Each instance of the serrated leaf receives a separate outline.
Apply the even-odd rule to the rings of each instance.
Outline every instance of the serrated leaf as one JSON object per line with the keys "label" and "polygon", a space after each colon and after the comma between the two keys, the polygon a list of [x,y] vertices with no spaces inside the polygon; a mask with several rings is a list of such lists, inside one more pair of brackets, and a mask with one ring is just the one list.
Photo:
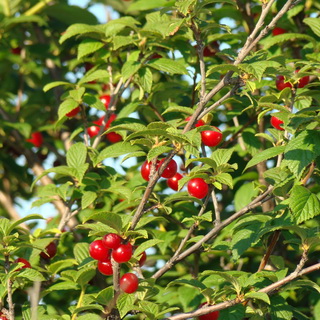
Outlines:
{"label": "serrated leaf", "polygon": [[285,146],[276,146],[278,147],[273,147],[266,149],[255,155],[253,157],[247,164],[244,170],[245,171],[246,169],[251,167],[263,161],[267,160],[280,154],[284,152],[285,148]]}
{"label": "serrated leaf", "polygon": [[97,197],[97,194],[94,192],[90,191],[86,191],[82,196],[81,201],[81,205],[82,209],[84,209],[86,208],[94,202]]}
{"label": "serrated leaf", "polygon": [[114,292],[113,287],[112,288],[111,286],[104,289],[97,294],[95,298],[97,302],[103,305],[107,305],[114,296]]}
{"label": "serrated leaf", "polygon": [[304,23],[308,25],[315,34],[319,37],[320,37],[320,18],[305,18],[303,21]]}
{"label": "serrated leaf", "polygon": [[204,290],[206,287],[202,282],[196,279],[178,279],[170,282],[167,286],[168,287],[178,285],[176,284],[182,285],[186,285],[200,289]]}
{"label": "serrated leaf", "polygon": [[78,49],[78,53],[77,58],[78,60],[88,55],[97,51],[104,46],[104,43],[94,39],[89,38],[85,39],[79,44]]}
{"label": "serrated leaf", "polygon": [[138,11],[143,11],[157,8],[162,7],[172,6],[174,3],[174,1],[162,0],[155,0],[151,1],[147,0],[137,0],[139,1],[132,2],[127,9],[127,12]]}
{"label": "serrated leaf", "polygon": [[148,248],[156,246],[158,243],[162,243],[164,241],[162,240],[156,239],[152,239],[147,241],[146,241],[141,244],[135,249],[134,253],[134,257],[137,257],[143,253],[143,251],[147,250]]}
{"label": "serrated leaf", "polygon": [[75,279],[78,284],[82,287],[88,283],[95,275],[96,273],[96,269],[92,267],[89,268],[81,269],[78,271]]}
{"label": "serrated leaf", "polygon": [[234,149],[232,148],[228,149],[218,149],[216,150],[212,153],[211,158],[212,159],[216,162],[217,166],[223,165],[223,164],[227,163],[230,159],[233,153]]}
{"label": "serrated leaf", "polygon": [[84,164],[85,164],[87,155],[87,149],[84,143],[80,142],[79,143],[73,144],[68,151],[66,157],[67,165],[76,169]]}
{"label": "serrated leaf", "polygon": [[298,224],[308,220],[320,214],[320,203],[318,197],[306,188],[302,186],[295,186],[292,190],[289,200],[289,206],[291,210],[293,216]]}
{"label": "serrated leaf", "polygon": [[38,271],[34,269],[28,268],[26,268],[24,269],[18,273],[17,272],[17,277],[25,278],[31,281],[45,281],[45,279],[43,275]]}
{"label": "serrated leaf", "polygon": [[228,71],[232,71],[236,73],[238,73],[240,72],[238,67],[231,64],[222,64],[218,65],[215,65],[208,68],[207,72],[207,76],[215,72],[217,72],[222,75],[228,72]]}
{"label": "serrated leaf", "polygon": [[125,294],[121,294],[117,300],[117,307],[119,311],[121,319],[127,314],[127,312],[133,309],[134,309],[134,303],[135,299],[134,296],[135,295],[123,293]]}
{"label": "serrated leaf", "polygon": [[51,82],[47,84],[43,87],[43,91],[46,92],[53,88],[55,88],[55,87],[63,85],[64,86],[74,86],[74,84],[68,82],[62,81],[53,81],[55,82]]}
{"label": "serrated leaf", "polygon": [[172,151],[172,147],[162,146],[157,146],[159,147],[155,147],[150,150],[147,156],[147,160],[150,161],[156,157],[169,152]]}
{"label": "serrated leaf", "polygon": [[270,301],[269,297],[266,293],[260,292],[250,292],[245,295],[246,298],[262,300],[263,301],[270,305]]}
{"label": "serrated leaf", "polygon": [[188,74],[188,73],[184,65],[183,66],[180,62],[169,59],[164,58],[160,58],[158,59],[154,59],[148,62],[148,66],[161,71],[166,72],[173,74]]}
{"label": "serrated leaf", "polygon": [[85,83],[91,82],[96,80],[100,80],[101,81],[103,79],[107,80],[109,79],[109,75],[108,71],[104,70],[96,70],[94,71],[86,74],[78,81],[78,85],[81,85]]}
{"label": "serrated leaf", "polygon": [[152,72],[151,72],[149,68],[143,68],[138,71],[139,77],[139,84],[140,84],[144,91],[150,93],[152,88],[153,78]]}
{"label": "serrated leaf", "polygon": [[74,259],[67,259],[59,261],[50,264],[50,265],[47,266],[47,270],[48,269],[50,273],[55,274],[59,273],[62,270],[66,269],[75,265],[76,264],[76,260]]}
{"label": "serrated leaf", "polygon": [[61,37],[59,41],[60,45],[61,44],[68,39],[76,35],[89,33],[93,33],[104,34],[105,32],[105,25],[99,25],[93,26],[95,25],[80,24],[79,23],[71,25]]}
{"label": "serrated leaf", "polygon": [[9,234],[18,226],[24,222],[31,220],[41,219],[45,219],[40,215],[36,214],[30,214],[32,215],[28,215],[25,217],[13,222],[8,229],[7,234]]}
{"label": "serrated leaf", "polygon": [[93,313],[86,313],[86,314],[78,316],[77,315],[77,320],[101,320],[101,319],[100,315]]}
{"label": "serrated leaf", "polygon": [[74,246],[73,251],[74,255],[76,259],[79,264],[87,258],[89,258],[90,257],[89,252],[89,244],[87,243],[78,243]]}
{"label": "serrated leaf", "polygon": [[59,120],[66,116],[67,112],[68,113],[79,106],[79,103],[73,99],[71,98],[63,101],[60,105],[58,110],[58,114]]}
{"label": "serrated leaf", "polygon": [[122,68],[121,73],[124,82],[132,76],[140,69],[141,65],[141,63],[137,61],[129,60],[125,62]]}
{"label": "serrated leaf", "polygon": [[131,145],[131,143],[127,142],[120,142],[107,147],[100,152],[97,158],[94,162],[95,166],[96,165],[105,159],[118,157],[122,155],[138,151],[142,150],[141,149],[140,147],[135,145]]}
{"label": "serrated leaf", "polygon": [[116,230],[120,233],[122,229],[122,221],[121,217],[117,214],[116,214],[109,212],[97,212],[99,213],[95,213],[86,218],[85,222],[89,220],[92,220],[101,222],[106,225],[111,227]]}

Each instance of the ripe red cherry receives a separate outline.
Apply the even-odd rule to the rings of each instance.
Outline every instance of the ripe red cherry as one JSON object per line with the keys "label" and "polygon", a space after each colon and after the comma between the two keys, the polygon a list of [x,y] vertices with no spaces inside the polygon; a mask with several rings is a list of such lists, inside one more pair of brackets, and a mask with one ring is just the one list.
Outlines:
{"label": "ripe red cherry", "polygon": [[99,98],[104,105],[106,109],[108,109],[111,98],[110,95],[103,95],[99,97]]}
{"label": "ripe red cherry", "polygon": [[278,75],[276,78],[276,86],[279,91],[281,91],[286,88],[289,87],[287,88],[291,88],[293,87],[291,83],[289,82],[284,82],[284,76],[282,75]]}
{"label": "ripe red cherry", "polygon": [[[219,317],[219,311],[213,311],[213,312],[203,315],[199,316],[199,320],[217,320]],[[202,307],[204,305],[206,305],[206,303],[203,303],[199,306]]]}
{"label": "ripe red cherry", "polygon": [[103,261],[110,261],[110,254],[109,249],[107,249],[104,245],[102,240],[96,240],[92,242],[89,247],[89,253],[92,258],[96,260]]}
{"label": "ripe red cherry", "polygon": [[99,131],[100,131],[100,127],[98,126],[91,126],[87,128],[87,132],[90,137],[91,138],[97,135],[98,135]]}
{"label": "ripe red cherry", "polygon": [[[175,160],[171,159],[167,166],[166,167],[161,175],[161,177],[166,178],[172,178],[177,172],[177,162],[176,164]],[[166,159],[161,159],[158,165],[157,166],[157,170],[160,167],[165,160]]]}
{"label": "ripe red cherry", "polygon": [[[151,165],[152,163],[147,161],[147,159],[143,164],[141,168],[141,176],[142,176],[144,180],[149,181],[149,178],[151,169]],[[156,168],[156,170],[159,166],[159,161],[157,161]]]}
{"label": "ripe red cherry", "polygon": [[201,178],[192,178],[188,183],[187,188],[189,195],[190,195],[199,199],[201,199],[205,197],[208,193],[209,189],[208,184]]}
{"label": "ripe red cherry", "polygon": [[26,140],[26,141],[31,143],[36,147],[40,147],[43,143],[43,137],[41,133],[42,132],[35,132],[31,133],[31,138]]}
{"label": "ripe red cherry", "polygon": [[70,118],[76,116],[80,111],[80,106],[79,106],[75,108],[66,114],[66,116]]}
{"label": "ripe red cherry", "polygon": [[1,314],[3,315],[0,315],[0,320],[8,320],[8,319],[5,315]]}
{"label": "ripe red cherry", "polygon": [[210,130],[202,131],[201,134],[202,143],[207,146],[212,147],[214,147],[218,145],[221,141],[223,136],[220,129],[216,127],[214,127],[214,128],[219,131],[214,131]]}
{"label": "ripe red cherry", "polygon": [[116,249],[112,251],[112,256],[114,260],[118,263],[124,263],[130,260],[132,256],[133,250],[132,246],[129,242],[128,244],[122,244]]}
{"label": "ripe red cherry", "polygon": [[139,266],[141,267],[145,264],[147,257],[146,253],[144,250],[141,255],[138,257],[140,257],[139,262]]}
{"label": "ripe red cherry", "polygon": [[278,118],[274,116],[271,116],[270,122],[273,127],[278,130],[284,131],[284,128],[280,126],[284,123],[284,122]]}
{"label": "ripe red cherry", "polygon": [[114,143],[116,143],[122,141],[122,136],[118,134],[115,132],[110,132],[106,134],[106,138],[109,142]]}
{"label": "ripe red cherry", "polygon": [[11,53],[16,55],[20,55],[22,50],[20,47],[14,47],[16,48],[11,48]]}
{"label": "ripe red cherry", "polygon": [[[300,78],[298,82],[298,88],[302,88],[306,86],[309,82],[310,79],[309,76],[305,76],[305,77]],[[298,73],[299,71],[300,70],[296,70],[295,73]]]}
{"label": "ripe red cherry", "polygon": [[[18,258],[13,262],[15,263],[19,263],[19,262],[24,264],[23,266],[16,270],[17,271],[19,271],[26,268],[31,268],[31,265],[28,260],[27,260],[23,258]],[[1,320],[1,317],[0,319]]]}
{"label": "ripe red cherry", "polygon": [[183,176],[179,173],[176,173],[173,177],[167,180],[167,186],[176,191],[178,191],[178,183],[180,179],[182,179]]}
{"label": "ripe red cherry", "polygon": [[282,34],[287,33],[287,30],[284,29],[279,27],[275,27],[272,31],[273,36],[276,36]]}
{"label": "ripe red cherry", "polygon": [[[195,127],[199,127],[205,125],[205,123],[201,118],[200,121],[199,119],[195,125]],[[185,121],[190,121],[191,117],[192,116],[190,116],[186,118]]]}
{"label": "ripe red cherry", "polygon": [[216,41],[214,41],[210,43],[204,47],[203,54],[204,57],[211,57],[215,56],[218,50],[219,46],[218,42]]}
{"label": "ripe red cherry", "polygon": [[117,249],[121,243],[122,239],[123,240],[118,234],[112,233],[108,233],[110,234],[105,235],[102,240],[103,241],[103,245],[108,249]]}
{"label": "ripe red cherry", "polygon": [[107,275],[111,275],[113,274],[113,270],[111,261],[110,260],[108,261],[98,261],[98,269],[102,274]]}
{"label": "ripe red cherry", "polygon": [[126,293],[133,293],[137,290],[139,281],[137,276],[135,274],[131,273],[127,273],[123,275],[120,280],[120,289]]}
{"label": "ripe red cherry", "polygon": [[46,248],[46,252],[44,252],[44,251],[40,253],[40,256],[44,259],[48,260],[52,258],[56,255],[57,251],[57,247],[55,243],[53,242],[49,243]]}

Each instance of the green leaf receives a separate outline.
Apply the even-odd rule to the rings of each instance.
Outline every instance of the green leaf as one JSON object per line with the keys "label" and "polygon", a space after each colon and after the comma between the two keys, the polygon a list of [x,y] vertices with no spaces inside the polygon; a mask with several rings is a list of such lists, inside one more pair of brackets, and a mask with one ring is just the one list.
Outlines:
{"label": "green leaf", "polygon": [[243,208],[251,202],[253,198],[257,196],[259,192],[256,188],[255,190],[253,183],[245,183],[238,189],[234,197],[235,208],[237,212]]}
{"label": "green leaf", "polygon": [[246,169],[251,167],[263,161],[267,160],[276,156],[284,152],[285,148],[285,146],[276,146],[278,147],[273,147],[266,149],[255,155],[253,157],[247,164],[244,170],[245,171]]}
{"label": "green leaf", "polygon": [[175,5],[180,12],[184,15],[186,15],[193,11],[193,9],[195,5],[197,2],[196,0],[177,0],[175,4]]}
{"label": "green leaf", "polygon": [[103,79],[107,80],[109,79],[109,75],[108,71],[104,70],[96,70],[94,71],[89,73],[89,72],[84,75],[78,82],[78,85],[81,85],[85,83],[91,82],[96,80],[100,80],[101,81]]}
{"label": "green leaf", "polygon": [[150,93],[152,88],[153,78],[153,76],[151,70],[148,68],[143,68],[138,71],[139,76],[139,84],[140,84],[144,91]]}
{"label": "green leaf", "polygon": [[201,273],[202,276],[213,275],[217,275],[221,277],[227,281],[228,282],[232,284],[234,288],[238,295],[241,291],[241,286],[239,282],[230,272],[226,271],[227,272],[217,271],[208,270]]}
{"label": "green leaf", "polygon": [[162,0],[152,0],[154,1],[146,0],[137,0],[139,1],[132,2],[127,9],[127,12],[138,11],[143,11],[157,8],[161,7],[165,7],[172,6],[174,3],[174,1]]}
{"label": "green leaf", "polygon": [[133,296],[135,295],[123,293],[125,294],[121,294],[117,300],[117,302],[116,304],[120,314],[121,319],[131,310],[135,308],[134,305],[135,297]]}
{"label": "green leaf", "polygon": [[105,159],[118,157],[122,155],[138,151],[142,150],[141,149],[140,147],[135,145],[131,145],[131,143],[127,142],[120,142],[118,143],[117,143],[107,147],[100,152],[97,158],[94,162],[95,166],[96,165]]}
{"label": "green leaf", "polygon": [[112,42],[113,48],[113,50],[117,50],[122,47],[128,46],[134,43],[135,43],[135,41],[132,36],[122,36],[118,35],[114,37]]}
{"label": "green leaf", "polygon": [[95,298],[97,302],[103,305],[107,305],[114,296],[114,292],[113,287],[112,288],[111,286],[104,289],[97,294]]}
{"label": "green leaf", "polygon": [[291,210],[293,216],[298,224],[308,220],[320,214],[320,204],[319,200],[316,195],[312,193],[306,188],[302,186],[295,186],[292,190],[289,200],[289,206]]}
{"label": "green leaf", "polygon": [[54,81],[49,83],[44,86],[43,91],[46,92],[53,88],[55,88],[55,87],[63,85],[64,86],[74,86],[73,84],[68,82],[62,81]]}
{"label": "green leaf", "polygon": [[81,205],[82,209],[84,209],[86,208],[94,202],[97,197],[97,194],[95,192],[89,191],[85,191],[81,199]]}
{"label": "green leaf", "polygon": [[100,41],[93,39],[88,38],[86,39],[85,39],[79,44],[78,49],[78,53],[77,58],[78,60],[88,55],[97,51],[104,46],[104,45],[105,44]]}
{"label": "green leaf", "polygon": [[320,132],[313,130],[304,130],[298,134],[290,140],[285,148],[284,160],[282,162],[281,166],[287,166],[294,175],[299,179],[300,179],[306,167],[320,155],[320,148],[319,144],[320,136]]}
{"label": "green leaf", "polygon": [[17,277],[25,278],[31,281],[45,281],[45,279],[43,275],[38,271],[34,269],[29,268],[25,268],[17,274]]}
{"label": "green leaf", "polygon": [[275,295],[270,297],[270,309],[271,317],[272,319],[281,320],[285,320],[292,319],[292,307],[287,303],[286,299],[279,295]]}
{"label": "green leaf", "polygon": [[153,247],[157,245],[158,243],[162,243],[164,241],[162,240],[156,239],[153,239],[146,241],[141,244],[135,249],[134,253],[134,257],[138,257],[142,252],[151,247]]}
{"label": "green leaf", "polygon": [[105,32],[105,26],[103,25],[96,25],[96,26],[84,24],[78,24],[80,23],[71,25],[61,37],[59,41],[60,43],[61,44],[68,39],[76,35],[89,33],[93,33],[104,34]]}
{"label": "green leaf", "polygon": [[245,295],[245,298],[256,299],[261,300],[265,302],[270,305],[270,301],[269,297],[266,293],[260,292],[250,292]]}
{"label": "green leaf", "polygon": [[142,24],[137,20],[130,16],[126,16],[113,20],[107,22],[106,27],[105,36],[108,37],[114,36],[127,27],[129,27],[131,29],[136,30],[138,25]]}
{"label": "green leaf", "polygon": [[74,255],[79,264],[83,262],[85,259],[90,257],[89,252],[89,244],[87,243],[78,243],[74,246],[73,251]]}
{"label": "green leaf", "polygon": [[305,18],[303,21],[304,23],[308,25],[317,36],[320,37],[320,18]]}
{"label": "green leaf", "polygon": [[[235,320],[244,319],[246,315],[246,308],[241,304],[240,304],[221,310],[218,317],[224,320]],[[251,319],[253,320],[253,318],[249,318]],[[273,320],[275,320],[274,318]]]}
{"label": "green leaf", "polygon": [[102,222],[102,223],[107,225],[116,230],[120,233],[122,228],[122,221],[121,217],[117,214],[116,214],[109,212],[102,211],[102,212],[95,213],[86,218],[86,221],[91,220]]}
{"label": "green leaf", "polygon": [[216,150],[212,153],[211,158],[212,159],[216,162],[217,166],[223,165],[223,164],[227,163],[230,159],[233,153],[234,149],[232,148],[228,149],[218,149]]}
{"label": "green leaf", "polygon": [[232,176],[228,173],[221,173],[215,176],[214,177],[215,181],[217,181],[221,183],[222,184],[226,185],[230,188],[233,189],[233,180]]}
{"label": "green leaf", "polygon": [[159,147],[155,147],[150,150],[147,156],[147,160],[150,161],[156,157],[170,152],[171,150],[172,152],[172,147],[164,146],[157,146]]}
{"label": "green leaf", "polygon": [[106,111],[106,107],[105,106],[99,98],[95,95],[90,94],[86,93],[83,97],[83,102],[89,105],[90,108],[94,108],[105,112]]}
{"label": "green leaf", "polygon": [[141,63],[137,61],[129,60],[125,62],[122,68],[121,73],[124,82],[132,76],[140,69],[141,65]]}
{"label": "green leaf", "polygon": [[70,148],[67,153],[66,159],[67,163],[68,166],[76,169],[84,164],[85,164],[87,155],[87,149],[84,143],[80,142],[79,143],[73,144]]}
{"label": "green leaf", "polygon": [[52,263],[51,264],[47,266],[47,270],[48,269],[50,273],[55,274],[56,274],[65,269],[72,267],[76,264],[76,260],[74,259],[66,259]]}
{"label": "green leaf", "polygon": [[147,65],[153,68],[161,71],[166,72],[173,74],[188,74],[187,70],[184,65],[183,66],[180,62],[165,58],[160,58],[158,59],[154,59],[150,61],[149,61]]}
{"label": "green leaf", "polygon": [[101,320],[101,317],[98,315],[94,313],[86,313],[86,314],[78,316],[77,315],[77,320]]}
{"label": "green leaf", "polygon": [[60,105],[58,110],[58,114],[59,120],[66,116],[67,112],[68,113],[79,106],[79,103],[73,99],[71,98],[63,101]]}
{"label": "green leaf", "polygon": [[24,222],[31,220],[41,219],[45,219],[40,215],[36,214],[30,214],[25,217],[13,222],[8,229],[8,233],[6,234],[9,234],[18,226]]}
{"label": "green leaf", "polygon": [[88,284],[89,281],[95,276],[96,272],[96,268],[95,267],[91,267],[89,268],[85,268],[81,269],[77,272],[76,279],[75,279],[78,284],[82,287],[87,284]]}
{"label": "green leaf", "polygon": [[46,21],[40,16],[38,15],[27,15],[29,16],[23,15],[18,16],[13,18],[8,18],[2,21],[5,28],[13,27],[14,25],[22,23],[35,23],[41,26],[47,25]]}
{"label": "green leaf", "polygon": [[207,72],[207,76],[215,72],[217,72],[222,75],[228,72],[228,71],[232,71],[238,74],[240,71],[238,67],[231,64],[218,64],[220,65],[215,65],[208,68]]}

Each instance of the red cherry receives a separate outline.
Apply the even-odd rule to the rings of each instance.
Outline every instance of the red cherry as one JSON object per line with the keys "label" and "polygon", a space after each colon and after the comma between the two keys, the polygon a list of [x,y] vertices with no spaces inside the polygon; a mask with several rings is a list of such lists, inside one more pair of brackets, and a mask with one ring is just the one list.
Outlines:
{"label": "red cherry", "polygon": [[[199,127],[205,125],[205,123],[201,118],[200,121],[199,119],[195,125],[195,127]],[[185,121],[190,121],[191,117],[192,116],[190,116],[186,118]]]}
{"label": "red cherry", "polygon": [[[213,311],[213,312],[203,315],[199,316],[198,320],[217,320],[219,317],[219,311]],[[206,305],[206,303],[203,303],[199,306],[202,307],[204,305]]]}
{"label": "red cherry", "polygon": [[208,194],[209,188],[208,184],[201,178],[192,178],[188,183],[187,188],[189,195],[190,195],[199,199],[201,199],[205,197]]}
{"label": "red cherry", "polygon": [[207,131],[202,131],[201,134],[202,143],[207,146],[212,147],[214,147],[218,145],[221,141],[223,136],[220,129],[216,127],[214,127],[217,131],[205,130]]}
{"label": "red cherry", "polygon": [[[176,164],[175,160],[171,159],[167,166],[166,167],[161,175],[161,177],[166,178],[172,178],[177,172],[177,162]],[[166,159],[161,159],[158,165],[157,166],[157,170],[160,167],[165,160]]]}
{"label": "red cherry", "polygon": [[111,98],[110,95],[103,95],[99,97],[99,98],[103,104],[104,104],[106,109],[108,109]]}
{"label": "red cherry", "polygon": [[105,129],[108,129],[113,121],[116,120],[117,116],[116,114],[111,114],[106,124]]}
{"label": "red cherry", "polygon": [[66,116],[70,118],[76,116],[80,111],[80,106],[79,106],[75,108],[66,114]]}
{"label": "red cherry", "polygon": [[289,82],[284,82],[284,76],[282,75],[278,75],[276,78],[276,86],[279,91],[281,91],[286,88],[289,87],[287,88],[291,88],[293,87],[291,83]]}
{"label": "red cherry", "polygon": [[108,261],[98,261],[98,269],[102,274],[107,275],[111,275],[113,274],[113,270],[111,261],[110,260]]}
{"label": "red cherry", "polygon": [[162,56],[161,55],[157,53],[153,53],[151,56],[150,55],[148,59],[150,60],[162,58]]}
{"label": "red cherry", "polygon": [[0,315],[0,320],[8,320],[8,319],[5,315],[1,314],[3,315]]}
{"label": "red cherry", "polygon": [[31,133],[31,138],[26,140],[26,141],[31,143],[36,147],[40,147],[43,143],[43,137],[41,133],[42,132],[35,132]]}
{"label": "red cherry", "polygon": [[127,244],[122,244],[116,249],[112,251],[112,256],[114,260],[118,263],[123,263],[128,261],[131,259],[133,251],[132,245],[129,243]]}
{"label": "red cherry", "polygon": [[110,132],[106,134],[106,138],[109,142],[114,143],[116,143],[122,141],[122,136],[118,134],[115,132]]}
{"label": "red cherry", "polygon": [[279,27],[275,27],[272,31],[273,36],[276,36],[282,34],[287,33],[287,30],[284,29]]}
{"label": "red cherry", "polygon": [[90,137],[91,138],[97,135],[98,135],[99,131],[100,131],[100,127],[96,126],[91,126],[87,128],[87,132]]}
{"label": "red cherry", "polygon": [[[147,159],[143,164],[141,168],[141,176],[142,176],[144,180],[149,181],[149,178],[151,169],[151,165],[152,163],[147,161]],[[156,164],[156,170],[159,166],[159,161],[160,163],[159,159]]]}
{"label": "red cherry", "polygon": [[273,127],[278,130],[284,131],[284,128],[280,126],[284,123],[284,122],[278,118],[274,116],[271,116],[270,122]]}
{"label": "red cherry", "polygon": [[20,55],[22,50],[20,47],[14,47],[16,48],[11,48],[11,53],[16,55]]}
{"label": "red cherry", "polygon": [[203,54],[204,57],[211,57],[215,56],[218,50],[219,46],[218,42],[216,41],[214,41],[210,43],[204,47]]}
{"label": "red cherry", "polygon": [[180,173],[176,173],[173,177],[167,180],[167,186],[176,191],[178,191],[178,184],[179,180],[183,178],[183,177]]}
{"label": "red cherry", "polygon": [[113,233],[108,233],[110,234],[105,235],[102,240],[103,241],[103,245],[108,249],[117,249],[121,243],[123,239],[117,234]]}
{"label": "red cherry", "polygon": [[50,242],[45,249],[46,251],[41,252],[40,255],[42,258],[48,260],[52,258],[56,255],[57,251],[57,247],[55,243],[56,242]]}
{"label": "red cherry", "polygon": [[[310,80],[309,76],[304,76],[306,77],[301,77],[303,78],[299,79],[298,84],[298,88],[302,88],[306,86],[309,82]],[[295,73],[298,73],[299,71],[300,70],[296,70]]]}
{"label": "red cherry", "polygon": [[[31,268],[31,265],[28,260],[27,260],[23,258],[18,258],[13,262],[15,263],[19,263],[19,262],[24,264],[23,266],[16,270],[17,271],[19,271],[26,268]],[[1,317],[0,319],[1,320]]]}
{"label": "red cherry", "polygon": [[92,258],[96,260],[103,261],[105,262],[110,260],[110,254],[109,249],[107,249],[104,245],[102,240],[96,240],[92,242],[89,247],[89,253]]}
{"label": "red cherry", "polygon": [[139,266],[141,267],[145,264],[147,257],[146,253],[144,250],[139,257],[140,257],[139,262]]}
{"label": "red cherry", "polygon": [[137,290],[139,281],[137,276],[135,274],[131,273],[127,273],[123,275],[120,280],[120,289],[126,293],[133,293]]}
{"label": "red cherry", "polygon": [[94,66],[93,64],[86,62],[84,66],[86,71],[86,72],[92,69]]}

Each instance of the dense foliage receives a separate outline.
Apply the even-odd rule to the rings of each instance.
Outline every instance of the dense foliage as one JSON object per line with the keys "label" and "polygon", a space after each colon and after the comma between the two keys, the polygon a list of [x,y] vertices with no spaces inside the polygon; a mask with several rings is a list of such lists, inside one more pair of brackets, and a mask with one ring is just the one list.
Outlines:
{"label": "dense foliage", "polygon": [[[320,5],[318,1],[198,0],[92,0],[85,9],[69,5],[66,1],[0,0],[0,92],[0,167],[0,304],[2,319],[94,320],[99,319],[182,319],[199,317],[203,319],[263,319],[320,319],[319,234],[320,201],[319,194],[320,135],[319,131]],[[109,22],[101,24],[87,8],[96,3],[104,3]],[[22,198],[32,203],[34,214],[21,218],[16,210]],[[46,203],[52,203],[52,217],[45,220],[37,211]]]}

